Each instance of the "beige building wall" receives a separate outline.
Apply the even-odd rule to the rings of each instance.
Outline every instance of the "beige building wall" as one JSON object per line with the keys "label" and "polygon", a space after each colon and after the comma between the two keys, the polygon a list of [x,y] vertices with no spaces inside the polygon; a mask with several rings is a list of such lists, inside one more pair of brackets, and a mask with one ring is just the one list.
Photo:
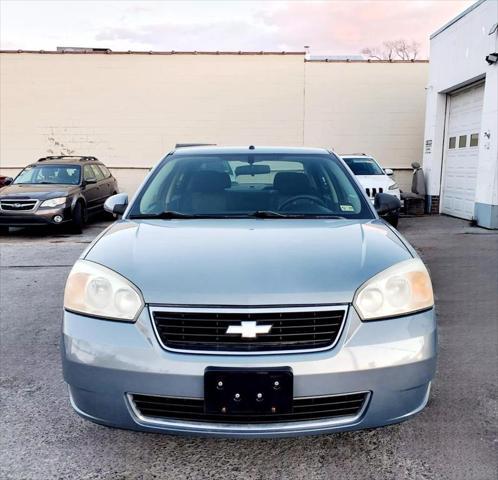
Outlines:
{"label": "beige building wall", "polygon": [[[303,145],[333,148],[337,152],[367,152],[373,154],[387,167],[408,169],[411,162],[422,158],[427,63],[329,62],[304,62],[304,54],[223,54],[99,53],[92,54],[0,52],[0,174],[14,175],[25,165],[44,155],[71,154],[95,155],[110,167],[120,184],[121,190],[133,193],[149,169],[178,143],[214,143],[224,145]],[[403,189],[409,186],[410,171],[398,170],[397,175]]]}
{"label": "beige building wall", "polygon": [[[110,167],[119,180],[121,190],[132,192],[138,185],[148,170],[178,143],[200,142],[230,145],[245,144],[303,145],[303,113],[304,71],[303,54],[249,55],[229,54],[213,55],[109,54],[74,54],[4,53],[0,55],[0,170],[9,174],[40,157],[51,154],[76,154],[95,155]],[[135,167],[132,171],[124,167]]]}
{"label": "beige building wall", "polygon": [[363,152],[373,155],[383,166],[395,169],[397,180],[403,190],[411,190],[411,162],[416,161],[422,163],[422,156],[425,113],[425,89],[428,77],[428,62],[313,62],[306,62],[305,127],[304,143],[310,145],[331,148],[338,153],[354,153]]}

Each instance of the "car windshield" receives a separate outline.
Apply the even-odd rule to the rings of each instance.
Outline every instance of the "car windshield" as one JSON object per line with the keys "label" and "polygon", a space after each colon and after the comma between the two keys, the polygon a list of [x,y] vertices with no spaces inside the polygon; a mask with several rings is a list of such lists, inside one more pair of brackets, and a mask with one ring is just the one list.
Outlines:
{"label": "car windshield", "polygon": [[344,158],[344,160],[349,167],[355,175],[385,175],[385,173],[373,159],[367,158],[359,157],[357,158]]}
{"label": "car windshield", "polygon": [[65,166],[59,165],[41,165],[39,166],[31,166],[24,169],[16,178],[14,182],[16,184],[61,184],[78,185],[80,182],[80,167],[76,165]]}
{"label": "car windshield", "polygon": [[279,218],[304,217],[374,218],[371,208],[343,165],[334,156],[323,154],[201,154],[189,155],[185,153],[167,157],[155,171],[141,190],[130,209],[129,218],[187,218],[207,216],[222,217],[245,217],[249,216]]}

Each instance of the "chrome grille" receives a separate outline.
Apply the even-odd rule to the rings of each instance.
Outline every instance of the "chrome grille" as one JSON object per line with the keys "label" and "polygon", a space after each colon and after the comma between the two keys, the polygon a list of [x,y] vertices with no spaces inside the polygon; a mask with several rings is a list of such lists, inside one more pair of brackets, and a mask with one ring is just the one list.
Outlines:
{"label": "chrome grille", "polygon": [[204,402],[202,398],[167,397],[148,395],[129,395],[132,405],[142,417],[153,419],[165,419],[207,422],[240,423],[257,423],[303,421],[327,418],[348,417],[358,417],[364,409],[368,398],[368,392],[337,395],[294,398],[292,412],[284,414],[263,414],[259,413],[239,415],[229,414],[209,414],[204,411]]}
{"label": "chrome grille", "polygon": [[377,188],[373,187],[375,188],[366,188],[365,190],[369,198],[375,198],[376,194],[379,193],[383,193],[383,188]]}
{"label": "chrome grille", "polygon": [[[162,345],[166,349],[182,351],[202,351],[210,353],[247,353],[316,350],[331,348],[337,341],[343,326],[346,312],[345,307],[319,307],[275,309],[188,309],[184,310],[151,308],[154,327]],[[253,327],[271,326],[268,332],[245,338],[241,333],[226,333],[229,326],[241,327],[248,322]]]}
{"label": "chrome grille", "polygon": [[0,209],[6,211],[29,211],[34,210],[38,202],[37,200],[31,199],[4,199],[0,201]]}

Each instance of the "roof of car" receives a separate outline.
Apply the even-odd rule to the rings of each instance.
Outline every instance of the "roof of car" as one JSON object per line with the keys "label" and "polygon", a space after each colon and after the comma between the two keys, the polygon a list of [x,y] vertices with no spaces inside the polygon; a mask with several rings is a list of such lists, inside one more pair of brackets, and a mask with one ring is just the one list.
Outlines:
{"label": "roof of car", "polygon": [[249,145],[245,146],[193,146],[177,148],[172,152],[175,155],[204,154],[327,154],[331,152],[324,148],[273,146],[266,146]]}
{"label": "roof of car", "polygon": [[339,156],[343,158],[362,157],[369,158],[373,158],[372,156],[365,153],[351,153],[349,154],[339,154]]}
{"label": "roof of car", "polygon": [[75,164],[91,162],[100,162],[96,157],[90,156],[46,156],[48,157],[43,157],[39,159],[36,163],[61,164]]}

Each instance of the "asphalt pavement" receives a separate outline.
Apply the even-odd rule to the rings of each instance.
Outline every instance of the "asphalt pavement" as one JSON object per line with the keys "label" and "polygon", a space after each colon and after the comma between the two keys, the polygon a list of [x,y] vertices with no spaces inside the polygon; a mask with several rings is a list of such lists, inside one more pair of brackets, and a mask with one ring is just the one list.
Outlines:
{"label": "asphalt pavement", "polygon": [[230,440],[180,437],[132,432],[100,426],[81,419],[71,410],[61,371],[59,345],[64,282],[73,262],[106,224],[94,222],[81,236],[42,230],[16,230],[0,239],[0,479],[6,479],[283,479],[408,479],[495,480],[498,476],[498,233],[469,226],[467,222],[447,217],[402,218],[399,229],[417,249],[429,266],[435,288],[439,327],[439,366],[429,405],[420,415],[402,424],[373,430],[312,437],[268,440]]}

